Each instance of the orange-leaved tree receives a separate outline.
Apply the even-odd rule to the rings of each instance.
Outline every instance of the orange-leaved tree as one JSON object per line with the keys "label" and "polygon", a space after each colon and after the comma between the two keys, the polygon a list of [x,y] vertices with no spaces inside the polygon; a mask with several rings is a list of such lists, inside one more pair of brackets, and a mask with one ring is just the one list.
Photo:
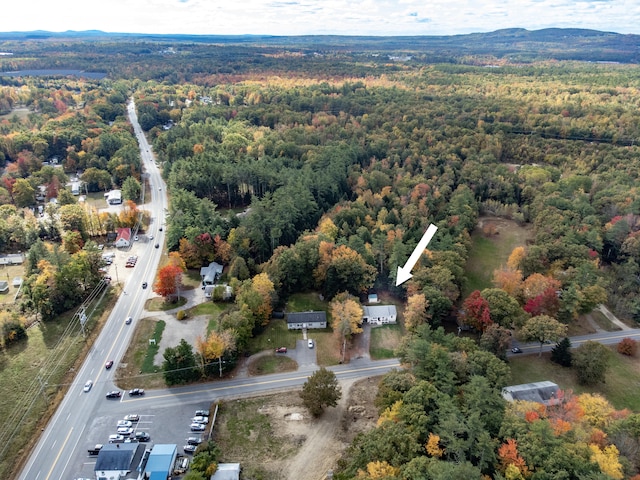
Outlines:
{"label": "orange-leaved tree", "polygon": [[155,292],[165,299],[179,292],[179,288],[181,284],[183,270],[178,265],[172,264],[168,264],[160,269],[159,269],[156,282],[154,283],[153,290]]}

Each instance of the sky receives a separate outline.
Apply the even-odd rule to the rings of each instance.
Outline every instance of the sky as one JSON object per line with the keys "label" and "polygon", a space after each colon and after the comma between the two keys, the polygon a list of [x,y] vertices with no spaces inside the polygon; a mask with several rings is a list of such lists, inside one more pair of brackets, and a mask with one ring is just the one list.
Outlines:
{"label": "sky", "polygon": [[365,35],[387,36],[408,35],[448,35],[492,31],[504,28],[524,28],[531,30],[551,27],[566,28],[585,28],[611,32],[640,34],[640,0],[273,0],[269,1],[253,0],[4,0],[0,20],[0,32],[40,30],[59,32],[69,30],[101,30],[107,32],[222,35],[237,34],[298,35]]}

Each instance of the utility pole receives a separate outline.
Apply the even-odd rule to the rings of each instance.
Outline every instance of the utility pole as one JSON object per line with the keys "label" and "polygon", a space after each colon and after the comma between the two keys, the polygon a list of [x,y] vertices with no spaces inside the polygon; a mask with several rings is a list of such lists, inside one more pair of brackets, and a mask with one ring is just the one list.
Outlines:
{"label": "utility pole", "polygon": [[41,393],[42,394],[44,398],[46,403],[48,404],[49,402],[48,396],[46,391],[47,383],[43,381],[43,380],[39,375],[37,378],[38,382],[39,380]]}

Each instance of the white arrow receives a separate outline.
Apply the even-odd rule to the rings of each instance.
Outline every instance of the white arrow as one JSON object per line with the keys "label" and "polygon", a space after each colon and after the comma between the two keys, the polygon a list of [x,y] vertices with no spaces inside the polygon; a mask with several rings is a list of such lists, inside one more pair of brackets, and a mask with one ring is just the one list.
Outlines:
{"label": "white arrow", "polygon": [[407,261],[404,267],[398,267],[396,281],[396,287],[409,280],[412,276],[411,271],[433,237],[437,230],[436,226],[431,223]]}

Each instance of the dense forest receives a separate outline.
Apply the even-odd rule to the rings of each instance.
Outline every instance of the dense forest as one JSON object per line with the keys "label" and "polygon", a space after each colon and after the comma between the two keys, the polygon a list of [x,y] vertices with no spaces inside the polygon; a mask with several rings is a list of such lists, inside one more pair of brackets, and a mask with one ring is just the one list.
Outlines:
{"label": "dense forest", "polygon": [[[219,320],[226,336],[233,335],[234,355],[269,322],[272,307],[295,292],[320,291],[327,300],[361,294],[374,287],[406,301],[407,340],[399,354],[413,369],[385,377],[379,393],[380,427],[357,439],[340,465],[339,478],[545,478],[590,479],[631,477],[639,472],[637,418],[590,397],[570,397],[556,408],[503,404],[499,393],[508,376],[503,337],[511,329],[523,338],[559,340],[567,326],[600,303],[608,303],[620,317],[640,322],[640,150],[636,144],[640,127],[640,71],[637,66],[566,61],[567,49],[553,59],[536,57],[543,49],[512,57],[513,52],[465,48],[424,50],[359,39],[369,47],[351,50],[326,43],[320,52],[302,39],[287,45],[266,40],[262,44],[105,40],[82,44],[47,39],[6,39],[0,49],[16,53],[0,60],[1,70],[36,68],[89,68],[109,73],[104,80],[0,75],[0,157],[4,167],[0,195],[6,214],[0,222],[0,246],[6,251],[31,248],[25,310],[52,316],[58,304],[70,308],[73,302],[45,304],[39,285],[63,285],[67,259],[82,252],[89,260],[96,255],[94,239],[136,221],[141,159],[125,115],[127,98],[134,97],[140,122],[149,137],[171,194],[166,245],[192,269],[214,259],[227,265],[226,277],[234,288],[235,302]],[[506,265],[495,271],[493,284],[464,298],[472,233],[481,215],[507,218],[533,227],[531,243],[512,252]],[[125,215],[105,215],[80,207],[64,192],[60,207],[48,207],[60,222],[37,222],[32,211],[40,184],[48,199],[61,194],[68,175],[78,174],[91,192],[121,186],[131,201]],[[397,267],[403,265],[431,222],[439,229],[406,285],[394,286]],[[448,336],[436,327],[454,319],[483,333],[480,343]],[[554,34],[507,31],[502,35],[545,41]],[[581,32],[574,38],[612,41],[612,35]],[[46,249],[39,240],[60,242],[62,249]],[[27,116],[11,115],[19,107],[30,110]],[[63,168],[46,165],[55,155]],[[548,42],[545,56],[558,46]]]}

